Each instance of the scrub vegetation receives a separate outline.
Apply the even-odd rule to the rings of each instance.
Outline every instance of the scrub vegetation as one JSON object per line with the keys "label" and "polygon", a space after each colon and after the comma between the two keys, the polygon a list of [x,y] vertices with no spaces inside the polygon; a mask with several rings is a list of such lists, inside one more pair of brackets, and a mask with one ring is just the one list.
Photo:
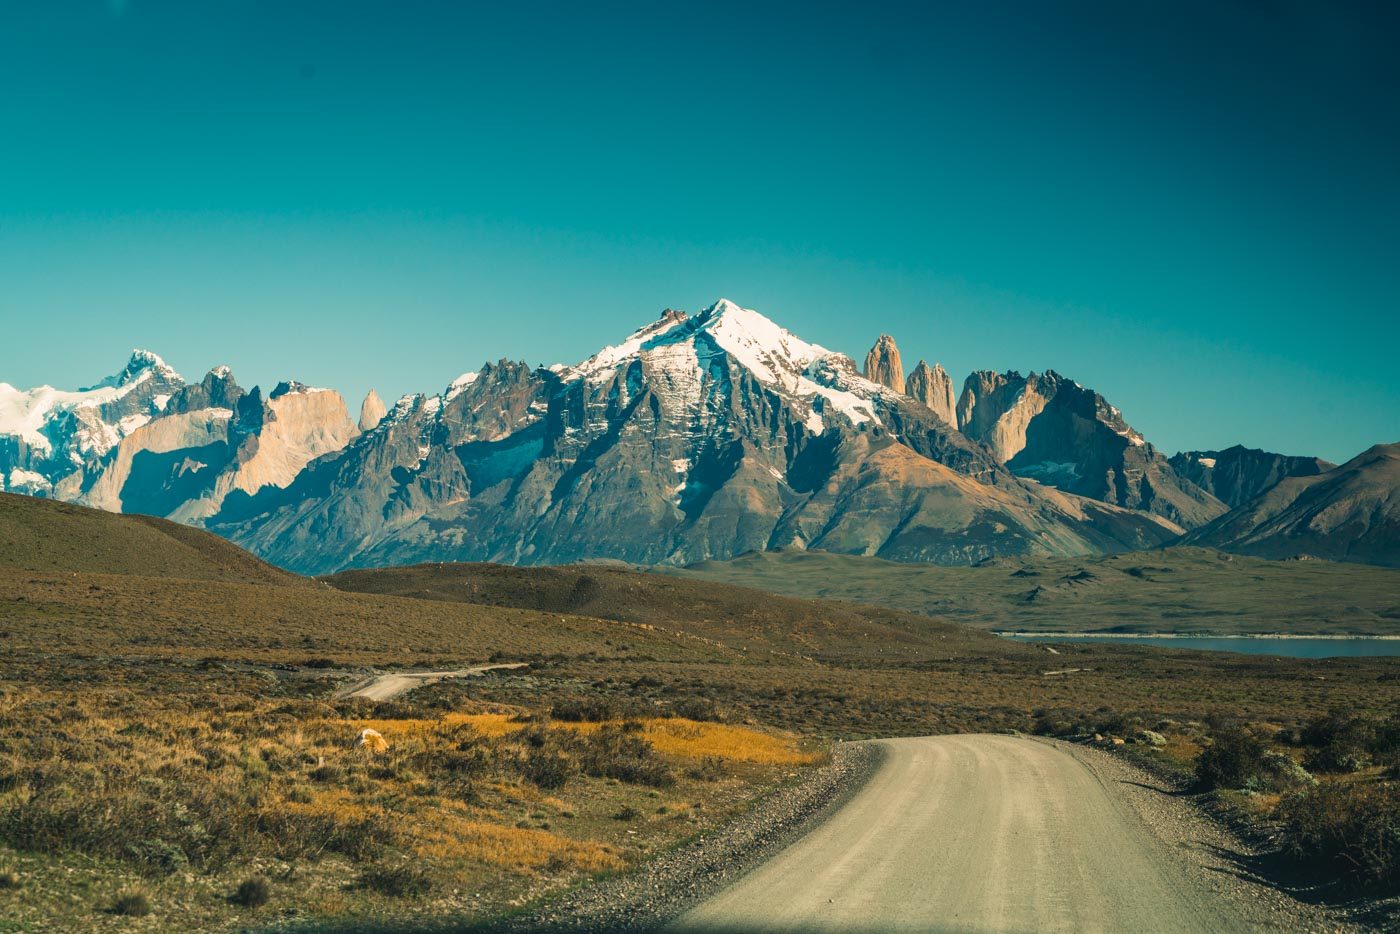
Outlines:
{"label": "scrub vegetation", "polygon": [[[33,552],[0,557],[0,916],[28,926],[102,927],[144,905],[148,929],[245,928],[320,918],[472,919],[492,916],[598,874],[624,871],[672,843],[731,818],[776,784],[799,778],[835,739],[1002,730],[1116,738],[1191,780],[1203,750],[1227,748],[1223,724],[1243,723],[1269,754],[1284,755],[1320,782],[1291,788],[1271,784],[1288,769],[1249,773],[1255,745],[1240,746],[1240,767],[1212,795],[1246,802],[1280,826],[1279,846],[1339,873],[1363,862],[1347,879],[1388,878],[1366,854],[1387,843],[1380,815],[1394,770],[1384,724],[1400,702],[1397,659],[1306,660],[1109,646],[1019,644],[937,618],[894,609],[793,598],[702,580],[609,567],[521,569],[458,564],[353,572],[318,581],[283,574],[203,533],[161,523],[0,496],[0,533],[21,514]],[[413,667],[445,671],[487,661],[526,662],[529,667],[429,685],[380,703],[338,696],[371,672]],[[1372,725],[1323,724],[1334,708]],[[355,745],[366,728],[382,734],[386,749]],[[1290,796],[1307,794],[1319,807],[1295,807]],[[1158,732],[1162,745],[1138,738],[1137,730]]]}

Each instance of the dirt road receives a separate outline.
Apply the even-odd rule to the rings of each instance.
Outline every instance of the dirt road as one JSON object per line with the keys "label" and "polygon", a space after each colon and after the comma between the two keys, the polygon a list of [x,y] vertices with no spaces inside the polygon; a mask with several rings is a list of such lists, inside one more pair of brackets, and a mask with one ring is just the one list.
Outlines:
{"label": "dirt road", "polygon": [[675,931],[1231,931],[1252,929],[1206,883],[1186,872],[1161,840],[1095,774],[1062,749],[1026,738],[995,735],[961,735],[879,741],[887,757],[870,782],[831,818],[735,884],[691,909],[672,926]]}
{"label": "dirt road", "polygon": [[451,678],[476,677],[493,670],[507,670],[527,667],[529,663],[507,663],[503,664],[490,664],[454,670],[413,672],[409,671],[388,673],[370,678],[351,686],[339,695],[345,697],[360,697],[375,701],[383,701],[420,686]]}

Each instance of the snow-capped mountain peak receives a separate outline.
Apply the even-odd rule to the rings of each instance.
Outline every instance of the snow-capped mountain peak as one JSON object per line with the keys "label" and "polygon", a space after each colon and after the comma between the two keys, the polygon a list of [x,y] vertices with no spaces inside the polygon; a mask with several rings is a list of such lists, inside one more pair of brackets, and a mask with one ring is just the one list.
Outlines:
{"label": "snow-capped mountain peak", "polygon": [[717,344],[737,362],[766,383],[790,384],[795,377],[806,372],[813,363],[831,353],[827,348],[804,341],[756,311],[744,308],[726,299],[720,299],[695,318],[697,329],[709,333]]}
{"label": "snow-capped mountain peak", "polygon": [[106,388],[118,388],[128,386],[154,375],[169,381],[183,381],[181,375],[166,363],[160,356],[149,350],[137,348],[132,351],[126,366],[120,371],[89,387],[79,390],[83,392]]}
{"label": "snow-capped mountain peak", "polygon": [[889,391],[859,375],[849,357],[805,341],[759,312],[722,298],[692,317],[669,308],[659,319],[635,331],[624,342],[605,348],[577,366],[555,370],[565,382],[581,380],[597,384],[611,379],[623,366],[641,359],[654,389],[673,406],[692,407],[700,403],[703,379],[717,363],[744,372],[787,397],[808,405],[807,428],[818,434],[825,429],[827,415],[839,413],[854,424],[881,423],[872,399]]}
{"label": "snow-capped mountain peak", "polygon": [[183,387],[183,379],[156,354],[136,349],[123,369],[93,386],[74,391],[60,390],[48,385],[25,390],[0,382],[0,440],[7,438],[14,440],[0,447],[0,467],[22,471],[26,488],[36,487],[35,475],[51,483],[92,459],[102,457],[122,439],[160,413],[169,397]]}
{"label": "snow-capped mountain peak", "polygon": [[619,344],[606,347],[575,367],[563,368],[558,372],[566,380],[581,378],[600,379],[608,377],[619,366],[651,350],[680,343],[707,342],[724,351],[733,361],[767,383],[790,386],[796,377],[806,372],[812,363],[831,354],[826,348],[804,341],[758,312],[722,298],[694,316],[670,308],[658,319],[635,331]]}

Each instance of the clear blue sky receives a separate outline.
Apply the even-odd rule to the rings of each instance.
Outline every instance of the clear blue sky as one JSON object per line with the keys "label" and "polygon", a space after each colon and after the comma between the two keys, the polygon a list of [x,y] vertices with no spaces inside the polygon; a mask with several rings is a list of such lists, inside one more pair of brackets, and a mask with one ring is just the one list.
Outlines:
{"label": "clear blue sky", "polygon": [[859,356],[882,330],[895,334],[907,360],[941,360],[959,381],[972,368],[1056,369],[1102,391],[1161,449],[1251,445],[1342,460],[1374,442],[1400,440],[1400,62],[1395,5],[1299,2],[913,3],[355,3],[0,0],[0,381],[77,387],[119,368],[130,346],[150,346],[190,377],[227,362],[244,385],[290,377],[343,389],[353,406],[372,384],[386,396],[440,387],[488,357],[574,362],[671,306],[693,310],[723,296],[764,312],[808,339]]}

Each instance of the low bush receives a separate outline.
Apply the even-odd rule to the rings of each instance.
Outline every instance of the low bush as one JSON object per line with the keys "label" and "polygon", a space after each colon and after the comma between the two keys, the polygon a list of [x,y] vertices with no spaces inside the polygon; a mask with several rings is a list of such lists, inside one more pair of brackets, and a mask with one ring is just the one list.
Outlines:
{"label": "low bush", "polygon": [[148,896],[137,890],[127,890],[118,894],[109,910],[111,914],[130,917],[144,917],[150,914],[152,907]]}
{"label": "low bush", "polygon": [[1202,751],[1196,762],[1195,773],[1197,785],[1203,790],[1248,788],[1256,784],[1267,772],[1266,760],[1267,746],[1249,731],[1239,727],[1223,727],[1217,731],[1211,744]]}
{"label": "low bush", "polygon": [[1347,773],[1357,771],[1369,764],[1377,732],[1375,723],[1364,718],[1333,713],[1309,722],[1300,734],[1300,742],[1308,748],[1304,761],[1309,770],[1334,773]]}
{"label": "low bush", "polygon": [[271,890],[269,882],[264,877],[252,877],[242,882],[229,899],[232,903],[243,907],[252,908],[262,907],[270,900]]}
{"label": "low bush", "polygon": [[530,747],[520,761],[520,772],[524,778],[543,790],[553,790],[563,787],[571,777],[577,773],[577,767],[570,757],[556,749],[544,747]]}
{"label": "low bush", "polygon": [[362,886],[387,896],[398,898],[420,897],[427,894],[432,888],[431,878],[422,868],[408,862],[393,864],[376,864],[365,869],[358,879]]}
{"label": "low bush", "polygon": [[626,782],[656,787],[668,787],[676,783],[672,768],[658,756],[650,742],[621,726],[604,726],[591,735],[583,737],[577,753],[582,770],[591,776],[613,778]]}
{"label": "low bush", "polygon": [[1280,828],[1279,836],[1284,852],[1300,860],[1325,864],[1365,885],[1392,888],[1400,887],[1400,786],[1392,782],[1351,783],[1329,782],[1309,790],[1284,796],[1275,813]]}

